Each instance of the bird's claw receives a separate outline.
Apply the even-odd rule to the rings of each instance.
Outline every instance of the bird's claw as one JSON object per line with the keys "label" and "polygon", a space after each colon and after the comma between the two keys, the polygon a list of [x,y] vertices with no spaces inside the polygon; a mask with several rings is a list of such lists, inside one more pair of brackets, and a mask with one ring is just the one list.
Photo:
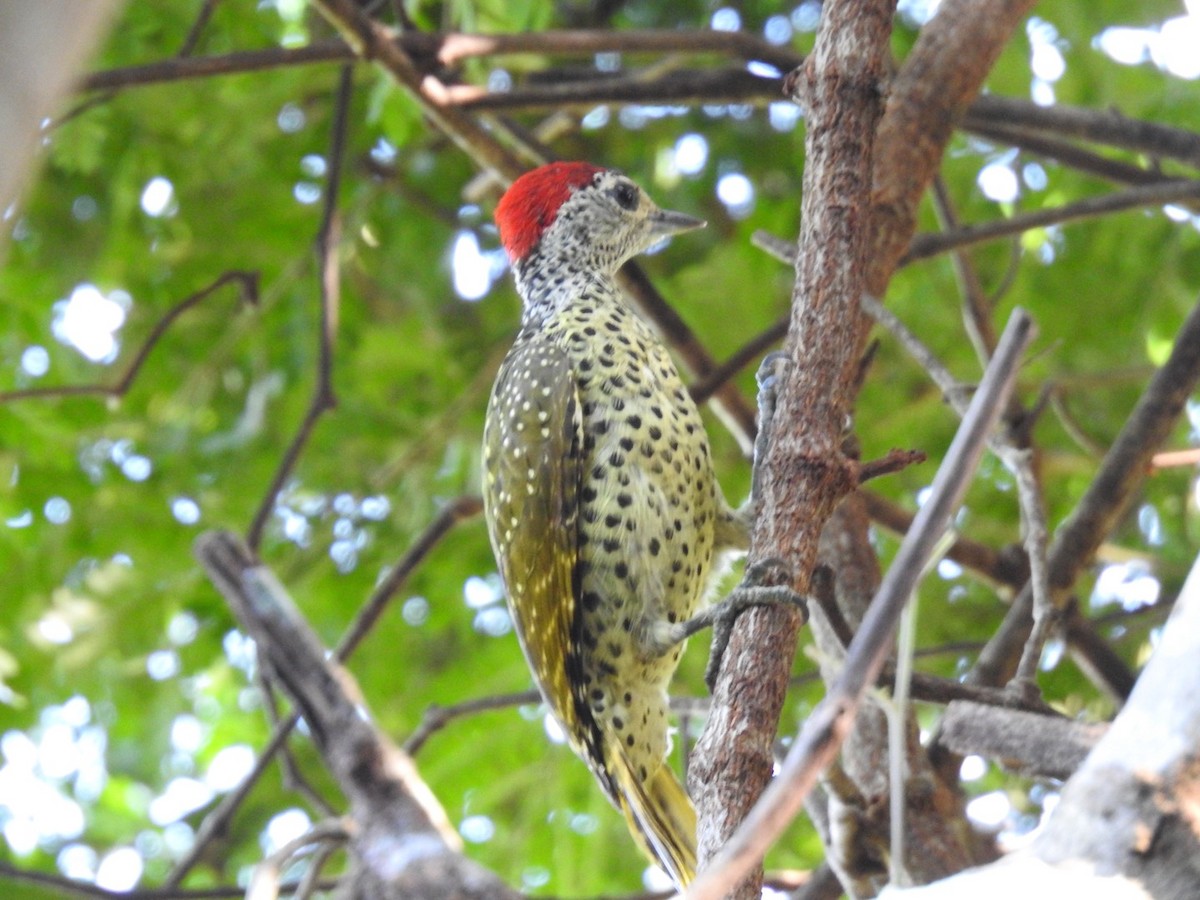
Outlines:
{"label": "bird's claw", "polygon": [[733,625],[739,615],[748,608],[758,606],[785,605],[797,607],[806,616],[806,598],[792,590],[790,572],[786,564],[778,558],[767,558],[748,565],[741,581],[726,599],[709,610],[713,631],[712,644],[704,680],[712,693],[724,654],[731,636]]}

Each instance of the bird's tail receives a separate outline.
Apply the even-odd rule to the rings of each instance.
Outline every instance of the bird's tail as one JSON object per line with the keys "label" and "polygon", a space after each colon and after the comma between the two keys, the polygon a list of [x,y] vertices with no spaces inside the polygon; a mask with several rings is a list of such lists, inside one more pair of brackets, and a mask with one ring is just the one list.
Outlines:
{"label": "bird's tail", "polygon": [[669,766],[664,762],[645,780],[638,777],[624,752],[624,748],[618,748],[618,764],[610,767],[619,791],[617,802],[629,825],[631,832],[644,852],[664,869],[681,890],[695,878],[697,862],[696,839],[696,813],[686,790]]}

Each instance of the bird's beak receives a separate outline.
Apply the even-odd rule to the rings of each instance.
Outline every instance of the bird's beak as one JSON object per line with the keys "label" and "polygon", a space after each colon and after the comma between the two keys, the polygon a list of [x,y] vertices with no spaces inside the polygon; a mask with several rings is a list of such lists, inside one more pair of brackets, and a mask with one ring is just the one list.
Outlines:
{"label": "bird's beak", "polygon": [[706,226],[706,221],[680,212],[659,209],[655,209],[647,218],[651,235],[655,240],[672,235],[701,228]]}

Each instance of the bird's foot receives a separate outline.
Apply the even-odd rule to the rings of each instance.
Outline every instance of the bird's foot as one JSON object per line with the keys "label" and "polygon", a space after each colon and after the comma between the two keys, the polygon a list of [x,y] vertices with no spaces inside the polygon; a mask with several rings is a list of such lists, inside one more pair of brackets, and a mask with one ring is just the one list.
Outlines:
{"label": "bird's foot", "polygon": [[704,680],[712,693],[736,619],[744,610],[758,606],[784,605],[798,608],[803,616],[807,616],[806,598],[790,588],[790,570],[783,561],[777,558],[770,558],[748,565],[741,581],[728,597],[706,611],[712,620],[713,638]]}
{"label": "bird's foot", "polygon": [[771,558],[749,565],[739,585],[722,601],[713,605],[686,621],[670,625],[653,644],[660,653],[665,651],[708,627],[713,629],[713,641],[704,679],[711,692],[737,617],[747,609],[758,606],[785,605],[799,608],[806,616],[806,599],[788,586],[791,580],[789,570],[781,559]]}

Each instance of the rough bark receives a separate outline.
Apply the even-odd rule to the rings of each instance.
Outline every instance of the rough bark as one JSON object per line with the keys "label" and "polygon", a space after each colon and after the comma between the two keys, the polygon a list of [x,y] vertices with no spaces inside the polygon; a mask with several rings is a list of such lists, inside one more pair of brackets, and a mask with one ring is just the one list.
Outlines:
{"label": "rough bark", "polygon": [[[844,0],[827,4],[813,57],[792,75],[808,115],[802,217],[790,329],[785,351],[791,363],[782,374],[776,421],[780,423],[767,452],[765,486],[752,542],[751,559],[780,558],[790,566],[793,590],[806,592],[821,529],[838,502],[857,485],[854,469],[841,452],[841,437],[857,366],[862,329],[857,302],[864,289],[863,262],[869,225],[873,139],[882,109],[884,62],[894,6],[885,0]],[[709,859],[724,843],[768,783],[774,762],[771,753],[800,621],[796,610],[753,609],[739,619],[726,653],[724,670],[715,690],[713,710],[697,749],[690,780],[701,816],[699,841],[701,860]],[[759,897],[762,872],[744,882],[734,896]],[[762,647],[778,648],[775,654],[762,654]]]}

